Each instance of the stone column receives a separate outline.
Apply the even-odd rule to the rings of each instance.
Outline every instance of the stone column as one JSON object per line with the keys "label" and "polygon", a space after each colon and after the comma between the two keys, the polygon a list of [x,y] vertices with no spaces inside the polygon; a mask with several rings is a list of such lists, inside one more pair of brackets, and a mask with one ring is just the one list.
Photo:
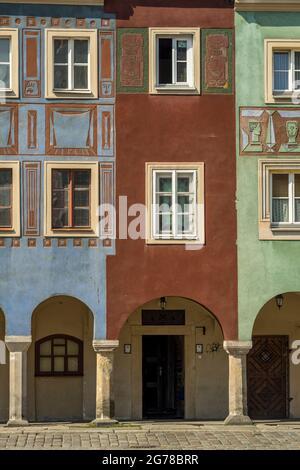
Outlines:
{"label": "stone column", "polygon": [[248,415],[247,402],[247,386],[246,363],[247,355],[252,346],[252,341],[224,341],[224,348],[229,355],[229,414],[224,423],[228,425],[237,424],[235,425],[252,424],[252,422]]}
{"label": "stone column", "polygon": [[27,417],[27,351],[31,343],[31,336],[5,336],[5,342],[9,352],[9,417],[8,426],[20,426],[28,424]]}
{"label": "stone column", "polygon": [[113,367],[114,351],[119,345],[119,341],[115,340],[93,340],[93,347],[96,353],[96,418],[93,422],[98,426],[116,423],[117,422],[114,418],[114,402],[113,379]]}

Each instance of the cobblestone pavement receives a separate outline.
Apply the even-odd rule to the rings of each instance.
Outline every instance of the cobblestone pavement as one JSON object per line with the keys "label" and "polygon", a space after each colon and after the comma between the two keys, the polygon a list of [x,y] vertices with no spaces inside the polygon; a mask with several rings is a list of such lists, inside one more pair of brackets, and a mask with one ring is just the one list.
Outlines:
{"label": "cobblestone pavement", "polygon": [[160,449],[186,450],[191,449],[216,449],[220,450],[237,449],[300,449],[300,423],[288,423],[275,425],[259,424],[251,426],[226,426],[219,424],[182,423],[178,424],[163,423],[149,424],[132,423],[108,428],[94,428],[88,425],[33,425],[23,428],[8,428],[0,425],[0,449],[85,449],[99,449],[103,450],[110,449],[120,450],[141,449],[151,450]]}

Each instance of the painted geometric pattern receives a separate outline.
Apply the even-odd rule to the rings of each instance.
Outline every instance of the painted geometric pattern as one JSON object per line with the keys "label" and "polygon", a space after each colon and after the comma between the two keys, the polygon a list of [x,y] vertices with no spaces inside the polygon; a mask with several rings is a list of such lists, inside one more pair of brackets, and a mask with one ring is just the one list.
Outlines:
{"label": "painted geometric pattern", "polygon": [[288,336],[257,336],[253,338],[253,347],[250,351],[247,358],[248,400],[248,408],[249,416],[255,419],[275,419],[286,418],[288,414]]}
{"label": "painted geometric pattern", "polygon": [[0,107],[0,153],[4,155],[14,155],[18,153],[18,110],[17,106],[13,105],[4,105]]}
{"label": "painted geometric pattern", "polygon": [[254,108],[240,108],[240,153],[244,155],[254,154],[271,155],[278,153],[281,155],[300,155],[300,108]]}

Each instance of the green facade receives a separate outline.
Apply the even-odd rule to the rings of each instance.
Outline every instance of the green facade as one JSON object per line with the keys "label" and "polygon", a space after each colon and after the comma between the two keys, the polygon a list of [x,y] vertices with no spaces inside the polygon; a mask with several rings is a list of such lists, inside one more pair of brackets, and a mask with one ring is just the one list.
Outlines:
{"label": "green facade", "polygon": [[[270,157],[255,155],[240,155],[239,142],[239,115],[240,107],[249,107],[254,106],[267,107],[264,95],[264,39],[300,39],[300,12],[287,13],[277,12],[236,12],[235,16],[236,34],[236,98],[237,132],[237,206],[238,228],[238,298],[239,320],[239,340],[246,340],[251,339],[253,325],[260,310],[270,299],[279,294],[295,291],[300,291],[300,241],[292,240],[279,241],[259,240],[258,223],[258,160]],[[275,153],[271,153],[270,158],[282,157]],[[292,159],[293,154],[287,158]],[[273,106],[279,108],[279,104]]]}

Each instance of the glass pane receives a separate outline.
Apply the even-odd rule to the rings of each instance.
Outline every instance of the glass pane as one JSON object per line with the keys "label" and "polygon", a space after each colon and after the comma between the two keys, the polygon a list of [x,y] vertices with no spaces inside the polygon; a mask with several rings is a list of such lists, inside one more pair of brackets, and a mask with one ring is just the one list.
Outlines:
{"label": "glass pane", "polygon": [[70,355],[78,355],[79,353],[79,345],[73,341],[68,340],[67,343],[67,354]]}
{"label": "glass pane", "polygon": [[60,189],[67,188],[69,183],[69,170],[53,170],[52,173],[52,184],[53,188],[58,189]]}
{"label": "glass pane", "polygon": [[68,209],[53,209],[52,212],[52,227],[57,229],[60,228],[67,227],[68,225]]}
{"label": "glass pane", "polygon": [[74,184],[76,188],[81,187],[88,187],[90,183],[90,171],[88,170],[83,170],[79,171],[75,171],[74,178]]}
{"label": "glass pane", "polygon": [[88,66],[80,66],[76,65],[78,66],[74,66],[74,88],[77,89],[87,89],[88,87]]}
{"label": "glass pane", "polygon": [[274,52],[273,58],[274,80],[274,90],[283,91],[289,89],[289,52],[285,51],[281,52]]}
{"label": "glass pane", "polygon": [[40,360],[40,371],[43,372],[51,372],[51,358],[45,358],[41,357]]}
{"label": "glass pane", "polygon": [[158,46],[159,48],[159,84],[170,84],[173,82],[172,75],[172,38],[160,38]]}
{"label": "glass pane", "polygon": [[54,63],[59,64],[67,64],[68,62],[68,40],[66,39],[55,39],[54,42]]}
{"label": "glass pane", "polygon": [[74,63],[87,64],[88,62],[88,40],[75,40],[74,43]]}
{"label": "glass pane", "polygon": [[57,89],[67,89],[68,87],[68,66],[66,65],[55,65],[54,68],[54,88]]}
{"label": "glass pane", "polygon": [[161,196],[160,194],[159,199],[159,201],[158,202],[160,211],[162,211],[167,212],[172,205],[172,197],[170,196]]}
{"label": "glass pane", "polygon": [[177,201],[177,202],[179,206],[180,211],[185,212],[189,212],[191,206],[190,205],[190,197],[188,196],[178,196]]}
{"label": "glass pane", "polygon": [[298,199],[296,199],[295,202],[295,222],[300,222],[300,200]]}
{"label": "glass pane", "polygon": [[300,174],[295,174],[294,176],[295,192],[295,197],[300,197]]}
{"label": "glass pane", "polygon": [[78,372],[79,367],[78,366],[78,358],[73,357],[69,357],[68,360],[68,371],[71,372]]}
{"label": "glass pane", "polygon": [[295,51],[295,70],[300,70],[300,52]]}
{"label": "glass pane", "polygon": [[0,62],[10,62],[10,39],[8,38],[0,38]]}
{"label": "glass pane", "polygon": [[288,184],[289,178],[288,174],[273,174],[272,177],[272,187],[273,185],[272,192],[272,196],[275,197],[284,197],[284,198],[288,197]]}
{"label": "glass pane", "polygon": [[178,40],[177,43],[177,60],[181,60],[186,61],[187,59],[187,41],[185,40]]}
{"label": "glass pane", "polygon": [[3,89],[10,88],[10,66],[7,64],[0,64],[0,88]]}
{"label": "glass pane", "polygon": [[89,219],[90,213],[89,209],[82,209],[84,208],[79,209],[75,208],[73,212],[74,222],[74,226],[81,227],[89,227],[90,224]]}
{"label": "glass pane", "polygon": [[289,213],[288,208],[289,202],[288,204],[288,199],[273,199],[272,202],[272,221],[275,222],[288,222],[289,220]]}
{"label": "glass pane", "polygon": [[180,192],[188,192],[190,191],[190,187],[191,177],[189,176],[178,176],[177,179],[177,191]]}
{"label": "glass pane", "polygon": [[182,233],[190,233],[192,232],[192,228],[190,225],[191,220],[191,216],[187,214],[181,214],[177,216],[177,231],[179,234]]}
{"label": "glass pane", "polygon": [[8,186],[12,184],[12,170],[10,169],[1,169],[0,172],[0,187],[3,186]]}
{"label": "glass pane", "polygon": [[65,346],[63,345],[61,346],[54,346],[53,349],[53,355],[56,356],[60,356],[65,355]]}
{"label": "glass pane", "polygon": [[274,52],[273,60],[274,60],[273,66],[275,71],[285,71],[289,70],[289,52],[285,51],[281,51],[283,52]]}
{"label": "glass pane", "polygon": [[68,208],[68,191],[66,190],[54,190],[52,194],[52,207],[55,208]]}
{"label": "glass pane", "polygon": [[3,206],[5,207],[10,206],[11,202],[11,191],[9,187],[7,188],[1,188],[0,186],[0,207]]}
{"label": "glass pane", "polygon": [[54,360],[54,371],[57,372],[64,372],[65,368],[64,367],[64,357],[55,357]]}
{"label": "glass pane", "polygon": [[178,62],[177,65],[177,82],[180,83],[186,83],[187,81],[187,63],[185,62]]}
{"label": "glass pane", "polygon": [[300,72],[295,72],[295,78],[294,89],[299,89],[300,87]]}
{"label": "glass pane", "polygon": [[40,344],[40,354],[43,355],[51,355],[51,340],[47,341],[46,341]]}
{"label": "glass pane", "polygon": [[55,338],[53,341],[53,342],[55,346],[60,345],[65,345],[65,340],[66,342],[65,338]]}
{"label": "glass pane", "polygon": [[158,183],[158,192],[172,192],[172,180],[171,176],[159,176]]}
{"label": "glass pane", "polygon": [[159,231],[160,233],[165,232],[171,232],[172,228],[172,215],[170,214],[160,214],[159,217]]}
{"label": "glass pane", "polygon": [[75,190],[74,195],[74,206],[77,207],[89,207],[89,190]]}
{"label": "glass pane", "polygon": [[0,226],[3,227],[11,227],[11,211],[8,207],[8,209],[0,208]]}

